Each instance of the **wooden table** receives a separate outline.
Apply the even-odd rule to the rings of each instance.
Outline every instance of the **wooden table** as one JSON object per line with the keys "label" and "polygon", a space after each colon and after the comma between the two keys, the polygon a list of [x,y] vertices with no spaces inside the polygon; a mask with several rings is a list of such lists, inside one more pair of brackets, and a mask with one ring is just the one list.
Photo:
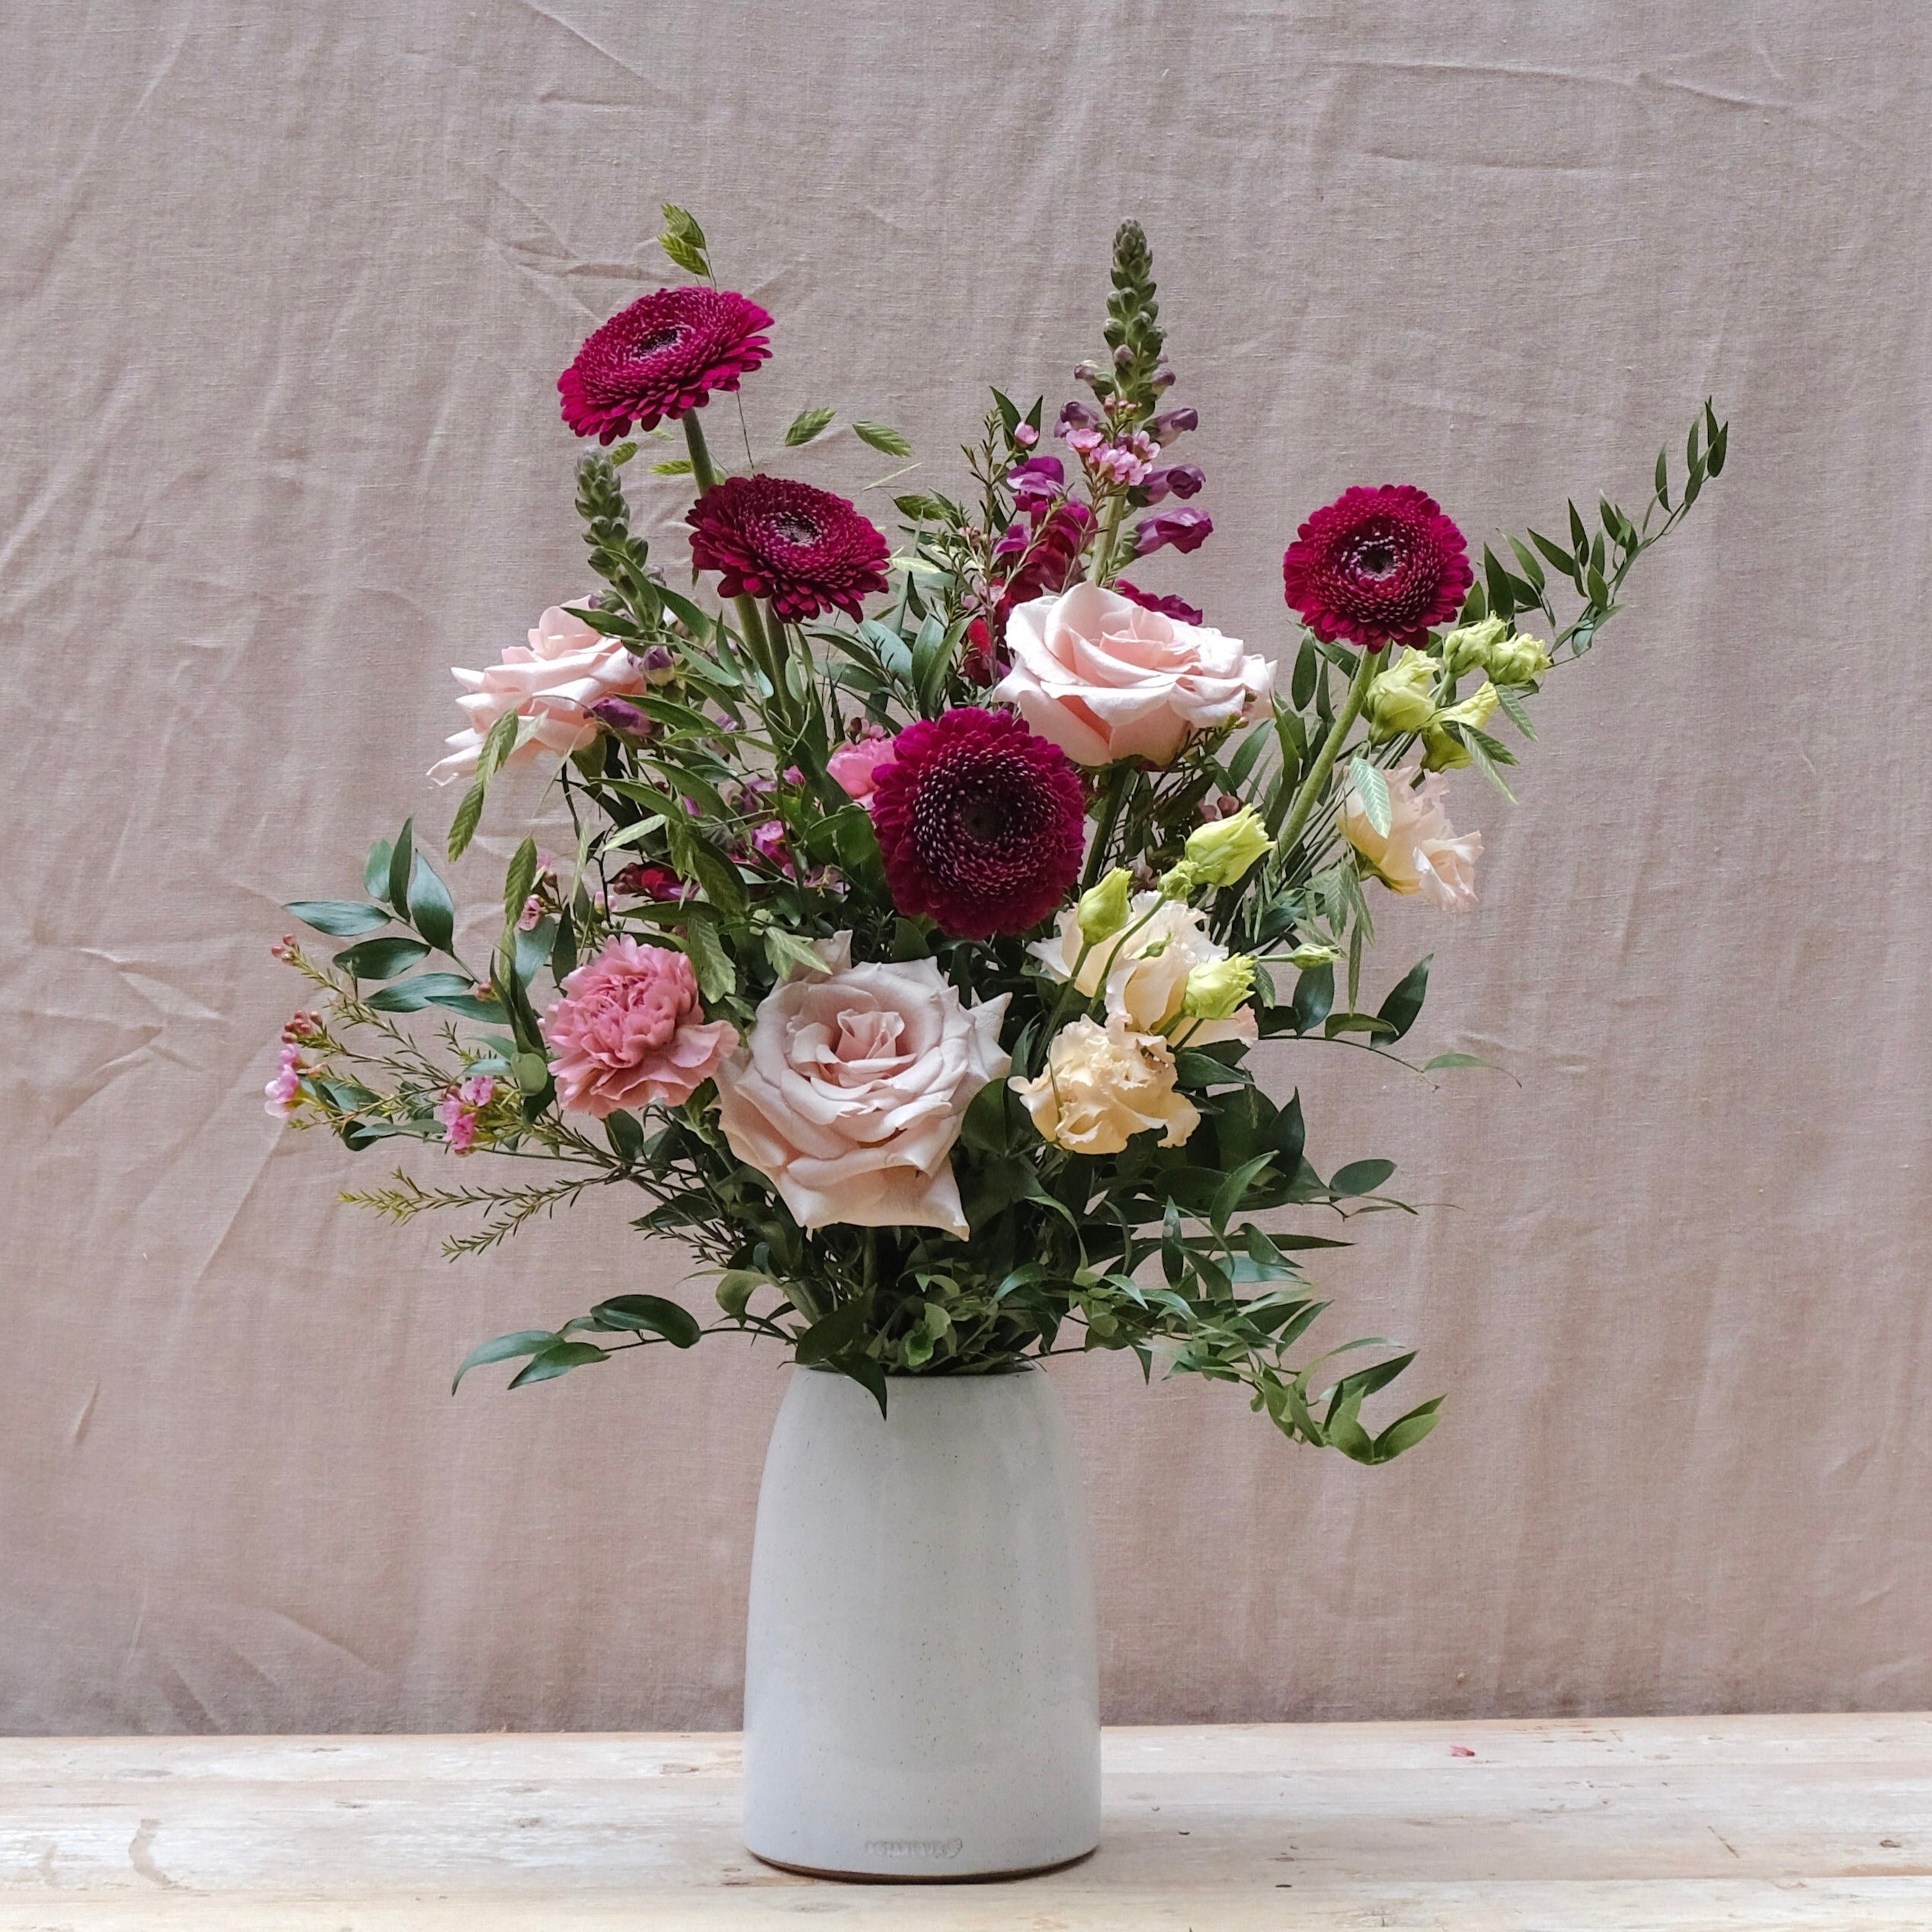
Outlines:
{"label": "wooden table", "polygon": [[728,1735],[0,1740],[0,1927],[5,1932],[634,1932],[636,1927],[1022,1928],[1023,1932],[1300,1932],[1300,1928],[1508,1928],[1508,1932],[1821,1927],[1841,1932],[1927,1932],[1932,1927],[1932,1715],[1124,1729],[1107,1735],[1105,1836],[1095,1858],[1057,1875],[1015,1883],[939,1887],[834,1885],[760,1866],[737,1844],[738,1741]]}

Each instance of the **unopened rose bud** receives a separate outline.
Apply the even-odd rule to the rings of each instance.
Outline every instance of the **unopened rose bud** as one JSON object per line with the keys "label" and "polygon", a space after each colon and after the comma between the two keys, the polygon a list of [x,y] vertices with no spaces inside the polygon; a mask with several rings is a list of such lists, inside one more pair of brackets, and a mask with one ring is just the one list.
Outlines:
{"label": "unopened rose bud", "polygon": [[1186,859],[1195,868],[1201,882],[1222,888],[1236,884],[1271,849],[1273,841],[1259,814],[1251,807],[1244,807],[1192,833],[1185,844]]}
{"label": "unopened rose bud", "polygon": [[1182,1011],[1185,1016],[1208,1020],[1230,1019],[1248,1000],[1254,988],[1255,968],[1252,957],[1237,954],[1222,960],[1203,963],[1192,968],[1186,980]]}
{"label": "unopened rose bud", "polygon": [[1436,718],[1435,688],[1438,667],[1435,660],[1420,651],[1405,647],[1393,663],[1371,680],[1364,704],[1372,737],[1380,740],[1425,731]]}
{"label": "unopened rose bud", "polygon": [[1083,941],[1090,946],[1113,937],[1126,926],[1130,914],[1130,875],[1124,868],[1116,868],[1080,898],[1076,910],[1076,922]]}

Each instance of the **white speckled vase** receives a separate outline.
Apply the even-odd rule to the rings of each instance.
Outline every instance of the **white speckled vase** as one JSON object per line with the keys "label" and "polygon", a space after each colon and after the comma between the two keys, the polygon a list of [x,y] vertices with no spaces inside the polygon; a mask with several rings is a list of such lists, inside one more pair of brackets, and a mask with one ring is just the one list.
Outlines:
{"label": "white speckled vase", "polygon": [[746,1844],[764,1861],[819,1875],[903,1881],[959,1879],[1046,1870],[1087,1854],[1099,1838],[1099,1750],[1095,1616],[1083,1499],[1068,1430],[1049,1377],[1033,1369],[994,1376],[891,1379],[886,1417],[863,1389],[844,1376],[810,1369],[794,1372],[771,1438],[760,1496],[750,1585],[746,1680]]}

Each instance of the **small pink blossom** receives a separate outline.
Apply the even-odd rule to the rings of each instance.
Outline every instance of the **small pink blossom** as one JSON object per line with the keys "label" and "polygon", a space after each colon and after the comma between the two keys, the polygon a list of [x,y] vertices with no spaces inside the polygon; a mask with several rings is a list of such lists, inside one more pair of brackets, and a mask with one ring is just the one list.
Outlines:
{"label": "small pink blossom", "polygon": [[870,732],[859,741],[841,744],[827,759],[828,774],[850,797],[862,803],[869,801],[875,788],[879,769],[893,760],[896,740],[882,733]]}
{"label": "small pink blossom", "polygon": [[1031,424],[1023,422],[1016,427],[1012,433],[1012,440],[1016,445],[1022,448],[1031,448],[1037,443],[1039,439],[1039,430]]}
{"label": "small pink blossom", "polygon": [[446,1143],[452,1153],[466,1154],[473,1150],[477,1134],[477,1116],[492,1102],[497,1090],[497,1083],[491,1076],[471,1076],[448,1092],[436,1109],[437,1117],[446,1129]]}
{"label": "small pink blossom", "polygon": [[1084,458],[1092,455],[1104,446],[1105,438],[1102,432],[1096,427],[1083,427],[1070,430],[1066,439],[1070,447]]}
{"label": "small pink blossom", "polygon": [[552,1068],[561,1106],[603,1118],[622,1108],[680,1105],[715,1073],[737,1046],[738,1033],[728,1022],[705,1021],[691,962],[684,954],[667,948],[644,945],[627,936],[612,939],[594,960],[574,970],[563,982],[565,996],[543,1017],[543,1033],[554,1054]]}
{"label": "small pink blossom", "polygon": [[285,1120],[292,1115],[300,1100],[300,1080],[303,1070],[296,1045],[286,1043],[280,1049],[276,1075],[264,1087],[264,1111],[272,1118]]}

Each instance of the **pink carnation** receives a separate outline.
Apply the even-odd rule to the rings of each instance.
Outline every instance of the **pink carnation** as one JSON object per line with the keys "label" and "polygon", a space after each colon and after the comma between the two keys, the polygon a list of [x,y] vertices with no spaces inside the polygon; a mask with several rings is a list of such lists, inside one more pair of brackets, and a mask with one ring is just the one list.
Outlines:
{"label": "pink carnation", "polygon": [[872,733],[859,740],[840,744],[827,759],[827,772],[834,782],[853,799],[863,802],[869,800],[875,792],[879,768],[893,761],[897,740],[882,733]]}
{"label": "pink carnation", "polygon": [[620,1109],[680,1104],[716,1073],[738,1045],[738,1033],[728,1022],[706,1022],[693,968],[685,954],[623,937],[612,939],[593,961],[574,970],[563,982],[565,996],[544,1016],[543,1032],[553,1054],[552,1070],[561,1106],[603,1118]]}

